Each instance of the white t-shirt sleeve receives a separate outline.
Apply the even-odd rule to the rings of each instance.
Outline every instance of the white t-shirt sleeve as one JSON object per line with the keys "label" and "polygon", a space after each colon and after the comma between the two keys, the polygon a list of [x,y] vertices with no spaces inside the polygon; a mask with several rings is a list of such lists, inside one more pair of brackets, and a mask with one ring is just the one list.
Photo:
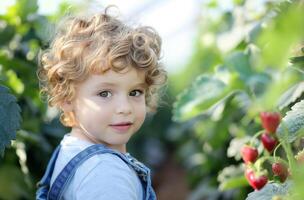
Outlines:
{"label": "white t-shirt sleeve", "polygon": [[[94,162],[94,167],[90,166],[89,170],[86,170],[83,165],[77,173],[82,173],[82,179],[79,183],[78,187],[75,188],[75,199],[80,200],[86,199],[87,200],[109,200],[107,199],[116,200],[136,200],[138,191],[136,187],[136,182],[134,182],[134,173],[127,164],[115,155],[109,154],[103,154],[100,156],[95,156],[98,157],[98,162]],[[90,158],[85,164],[90,164]]]}

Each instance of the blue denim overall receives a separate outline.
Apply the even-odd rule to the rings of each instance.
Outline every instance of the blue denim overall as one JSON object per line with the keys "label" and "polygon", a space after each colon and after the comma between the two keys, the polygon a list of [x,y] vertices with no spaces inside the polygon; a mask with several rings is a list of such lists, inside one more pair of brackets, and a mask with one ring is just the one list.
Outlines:
{"label": "blue denim overall", "polygon": [[54,182],[50,188],[51,177],[55,166],[56,160],[61,147],[61,144],[55,149],[49,162],[46,171],[44,175],[37,185],[38,189],[36,193],[36,200],[60,200],[62,197],[65,189],[71,180],[76,171],[78,166],[79,166],[89,158],[95,155],[105,153],[110,153],[115,155],[122,159],[123,161],[135,170],[142,184],[144,191],[143,200],[156,200],[156,196],[151,184],[150,169],[130,155],[129,153],[123,154],[117,151],[111,149],[101,144],[97,144],[90,146],[85,149],[72,158],[59,174],[56,178]]}

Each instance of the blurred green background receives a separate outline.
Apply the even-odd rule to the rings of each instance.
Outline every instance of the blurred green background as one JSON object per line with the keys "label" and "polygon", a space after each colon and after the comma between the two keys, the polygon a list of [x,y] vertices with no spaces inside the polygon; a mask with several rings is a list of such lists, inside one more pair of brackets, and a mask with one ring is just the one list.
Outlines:
{"label": "blurred green background", "polygon": [[[303,97],[303,45],[304,27],[303,1],[239,0],[225,1],[226,6],[219,0],[200,1],[200,12],[196,13],[196,31],[192,49],[192,54],[186,61],[181,59],[182,66],[176,66],[180,70],[169,72],[169,83],[163,99],[166,103],[160,107],[158,113],[148,117],[142,128],[128,144],[128,151],[153,169],[153,183],[159,199],[221,200],[243,200],[251,190],[243,175],[244,169],[240,161],[239,149],[246,139],[256,133],[260,128],[258,113],[264,110],[278,110],[285,112]],[[52,151],[68,130],[60,124],[57,111],[51,108],[40,98],[38,80],[36,76],[38,50],[48,47],[49,31],[66,12],[77,12],[83,5],[64,2],[59,5],[57,11],[49,15],[38,14],[38,4],[36,0],[20,0],[6,9],[5,13],[0,16],[0,149],[3,155],[0,159],[0,200],[34,199],[36,184],[42,175]],[[176,46],[181,42],[177,40]]]}

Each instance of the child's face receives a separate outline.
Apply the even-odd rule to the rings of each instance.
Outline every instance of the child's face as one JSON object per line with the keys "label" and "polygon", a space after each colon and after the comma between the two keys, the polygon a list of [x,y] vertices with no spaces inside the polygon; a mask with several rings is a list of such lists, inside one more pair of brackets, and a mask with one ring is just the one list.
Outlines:
{"label": "child's face", "polygon": [[[112,70],[110,70],[101,75],[91,75],[83,82],[77,86],[76,97],[73,103],[73,109],[78,122],[82,124],[86,130],[98,139],[111,147],[115,149],[125,149],[125,145],[133,134],[140,128],[144,121],[146,113],[145,94],[145,75],[143,71],[139,71],[132,67],[128,67],[122,71],[118,73]],[[120,123],[132,123],[129,125],[123,125]]]}

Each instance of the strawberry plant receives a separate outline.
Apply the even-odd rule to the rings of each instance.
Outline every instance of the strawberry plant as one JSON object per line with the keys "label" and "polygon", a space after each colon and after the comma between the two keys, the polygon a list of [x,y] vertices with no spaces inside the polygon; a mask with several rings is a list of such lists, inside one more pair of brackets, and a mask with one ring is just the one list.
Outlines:
{"label": "strawberry plant", "polygon": [[[195,180],[193,184],[197,186],[193,192],[199,192],[204,187],[218,188],[223,198],[229,191],[234,196],[230,199],[258,199],[265,200],[283,197],[297,200],[297,196],[304,196],[302,191],[298,186],[304,184],[300,177],[303,173],[295,158],[302,161],[304,156],[294,156],[304,148],[302,138],[303,134],[304,92],[303,81],[304,51],[302,42],[304,33],[303,20],[303,1],[281,1],[270,5],[269,11],[260,15],[259,22],[249,28],[247,34],[222,54],[220,59],[208,66],[203,65],[205,57],[200,60],[203,64],[202,74],[197,76],[190,86],[180,93],[173,107],[173,120],[180,124],[171,132],[179,133],[183,131],[188,137],[183,147],[192,153],[199,160],[188,167],[193,170],[193,174],[200,177]],[[223,44],[219,38],[210,49],[201,48],[206,52]],[[215,194],[204,192],[200,198],[212,198],[216,199]],[[234,35],[233,29],[228,29],[227,35]],[[217,176],[218,186],[214,184],[213,176]],[[191,153],[182,158],[190,158]],[[250,19],[247,23],[242,24],[250,26]],[[204,33],[202,33],[202,41],[204,41]],[[219,169],[223,164],[227,167]],[[234,161],[229,160],[234,157]],[[196,147],[189,148],[191,145]]]}

